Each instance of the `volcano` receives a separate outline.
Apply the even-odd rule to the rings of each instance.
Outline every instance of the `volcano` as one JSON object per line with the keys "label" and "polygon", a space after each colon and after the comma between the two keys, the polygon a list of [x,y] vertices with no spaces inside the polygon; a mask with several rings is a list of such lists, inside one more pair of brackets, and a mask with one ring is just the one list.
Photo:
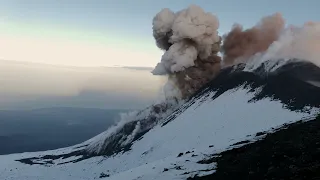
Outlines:
{"label": "volcano", "polygon": [[173,101],[150,106],[143,110],[129,113],[122,117],[122,121],[95,137],[75,146],[55,150],[39,152],[30,152],[0,156],[0,179],[22,180],[44,179],[48,180],[61,179],[112,179],[116,180],[185,179],[282,179],[292,178],[303,179],[319,177],[320,164],[318,160],[320,144],[319,124],[320,104],[320,68],[313,64],[302,60],[294,59],[272,71],[268,70],[269,65],[265,62],[253,70],[248,70],[245,64],[240,64],[222,69],[217,76],[188,99],[182,102]]}

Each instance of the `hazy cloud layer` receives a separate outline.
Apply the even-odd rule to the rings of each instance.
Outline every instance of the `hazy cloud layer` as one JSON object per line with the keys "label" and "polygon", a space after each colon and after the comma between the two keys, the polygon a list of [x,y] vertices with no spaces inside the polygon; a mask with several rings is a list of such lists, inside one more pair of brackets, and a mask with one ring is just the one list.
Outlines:
{"label": "hazy cloud layer", "polygon": [[[149,102],[157,97],[163,81],[160,77],[154,77],[148,69],[138,67],[130,68],[122,68],[118,67],[112,68],[107,67],[87,68],[54,66],[30,63],[25,63],[6,61],[0,61],[0,108],[22,106],[27,103],[43,105],[57,105],[66,106],[72,104],[80,106],[92,106],[95,104],[92,100],[96,100],[97,106],[101,106],[112,107],[111,103],[118,107],[122,104],[127,107],[137,105],[141,106],[145,102]],[[102,104],[101,100],[105,101]]]}

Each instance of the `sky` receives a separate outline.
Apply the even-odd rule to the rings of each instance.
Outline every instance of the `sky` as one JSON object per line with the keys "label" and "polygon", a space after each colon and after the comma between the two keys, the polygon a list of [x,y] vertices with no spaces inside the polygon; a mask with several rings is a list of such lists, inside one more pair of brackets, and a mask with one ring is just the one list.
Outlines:
{"label": "sky", "polygon": [[217,16],[220,21],[220,35],[226,33],[236,21],[247,27],[254,25],[261,17],[277,12],[281,12],[289,24],[302,24],[307,21],[320,21],[320,15],[318,11],[320,1],[316,0],[301,1],[287,0],[244,0],[240,1],[232,0],[217,1],[213,0],[199,0],[195,1],[187,0],[164,0],[160,1],[142,0],[135,1],[131,0],[0,0],[0,59],[72,66],[130,66],[153,67],[160,60],[162,53],[155,45],[152,35],[152,19],[157,12],[166,7],[176,11],[181,10],[191,4],[196,4]]}
{"label": "sky", "polygon": [[[152,19],[162,8],[169,8],[174,11],[178,11],[187,7],[192,4],[197,4],[205,10],[217,16],[220,22],[219,34],[223,35],[229,31],[234,23],[240,23],[246,28],[253,26],[264,16],[270,15],[276,12],[281,12],[289,24],[299,25],[307,21],[320,21],[318,10],[320,6],[320,1],[316,0],[301,1],[289,0],[196,0],[165,0],[159,1],[147,0],[0,0],[0,109],[18,109],[50,107],[54,106],[111,108],[118,108],[133,109],[143,107],[158,99],[161,93],[161,88],[165,80],[160,77],[152,76],[151,69],[141,69],[141,67],[154,67],[160,60],[163,53],[155,44],[152,34]],[[119,68],[119,66],[138,67],[137,69]]]}

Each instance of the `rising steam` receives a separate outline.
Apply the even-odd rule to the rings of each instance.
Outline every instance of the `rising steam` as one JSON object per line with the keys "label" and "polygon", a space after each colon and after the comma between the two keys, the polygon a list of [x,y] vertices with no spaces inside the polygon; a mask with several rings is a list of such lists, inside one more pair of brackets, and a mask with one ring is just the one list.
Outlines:
{"label": "rising steam", "polygon": [[[216,16],[206,12],[196,5],[192,5],[178,12],[173,12],[166,8],[160,11],[153,19],[153,33],[157,46],[161,49],[165,51],[160,61],[152,72],[155,75],[168,75],[169,79],[166,89],[171,91],[170,98],[173,92],[180,92],[174,94],[175,97],[184,99],[189,97],[200,88],[214,78],[221,68],[239,63],[246,63],[248,68],[255,68],[264,62],[271,60],[279,61],[281,58],[286,64],[286,60],[295,58],[310,61],[317,65],[320,65],[320,23],[309,22],[301,27],[297,27],[293,26],[285,27],[285,21],[281,14],[277,13],[263,18],[253,28],[245,29],[239,24],[235,24],[229,33],[225,34],[222,39],[218,34],[219,22]],[[222,58],[218,56],[218,52],[222,52]]]}
{"label": "rising steam", "polygon": [[[292,25],[282,30],[282,32],[277,40],[269,46],[267,50],[264,52],[251,57],[247,63],[247,69],[250,70],[255,69],[263,63],[269,61],[266,67],[268,71],[272,71],[287,63],[290,59],[295,59],[303,61],[308,61],[320,67],[320,23],[311,22],[307,22],[301,27],[294,26]],[[279,64],[279,59],[281,61]]]}

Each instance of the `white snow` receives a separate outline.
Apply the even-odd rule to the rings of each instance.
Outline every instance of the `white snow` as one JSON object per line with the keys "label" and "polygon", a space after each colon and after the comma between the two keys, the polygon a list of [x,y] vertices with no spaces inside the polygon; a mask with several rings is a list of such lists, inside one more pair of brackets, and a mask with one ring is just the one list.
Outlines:
{"label": "white snow", "polygon": [[[98,153],[111,142],[112,144],[112,138],[111,140],[107,139],[116,134],[116,135],[120,135],[120,132],[124,126],[128,123],[145,119],[149,119],[150,116],[154,117],[156,121],[149,122],[148,126],[151,128],[157,124],[160,120],[165,118],[171,114],[183,101],[179,102],[177,102],[171,99],[168,99],[166,105],[169,107],[166,112],[160,113],[158,114],[153,111],[151,106],[141,111],[135,111],[127,113],[124,113],[120,114],[121,116],[120,120],[116,125],[111,127],[106,131],[92,138],[85,142],[83,143],[85,144],[89,144],[88,148],[87,149],[92,152]],[[122,147],[132,142],[133,139],[136,134],[146,129],[141,129],[140,124],[140,122],[137,122],[137,125],[132,133],[128,136],[121,134],[122,138],[119,143],[120,143]]]}
{"label": "white snow", "polygon": [[[68,148],[52,151],[33,153],[28,153],[0,156],[0,180],[32,180],[36,179],[55,180],[59,179],[66,180],[87,180],[98,179],[101,172],[111,175],[106,179],[119,180],[131,180],[136,179],[143,180],[184,179],[192,175],[199,174],[212,173],[216,164],[200,164],[196,162],[202,160],[208,155],[226,150],[233,144],[242,140],[253,139],[246,135],[253,135],[259,132],[269,130],[274,127],[278,127],[285,123],[293,122],[314,115],[320,109],[313,109],[312,113],[294,112],[283,108],[283,104],[277,101],[272,101],[267,98],[254,103],[247,103],[255,94],[241,87],[240,88],[229,90],[214,100],[210,99],[215,93],[211,92],[194,101],[194,103],[175,119],[162,127],[159,123],[140,140],[135,142],[130,151],[107,158],[101,157],[97,157],[74,163],[60,165],[54,164],[49,167],[38,165],[26,165],[13,160],[29,157],[37,157],[41,155],[52,154],[60,154],[63,152],[71,152],[73,148]],[[98,139],[94,138],[87,142],[93,142]],[[55,162],[61,162],[66,160],[59,159]],[[179,153],[184,153],[181,157],[177,157]],[[186,154],[187,150],[192,153]],[[168,171],[163,172],[166,167]],[[140,128],[138,124],[136,128]]]}
{"label": "white snow", "polygon": [[311,81],[306,81],[306,82],[318,87],[320,87],[320,81],[313,81],[309,80]]}

